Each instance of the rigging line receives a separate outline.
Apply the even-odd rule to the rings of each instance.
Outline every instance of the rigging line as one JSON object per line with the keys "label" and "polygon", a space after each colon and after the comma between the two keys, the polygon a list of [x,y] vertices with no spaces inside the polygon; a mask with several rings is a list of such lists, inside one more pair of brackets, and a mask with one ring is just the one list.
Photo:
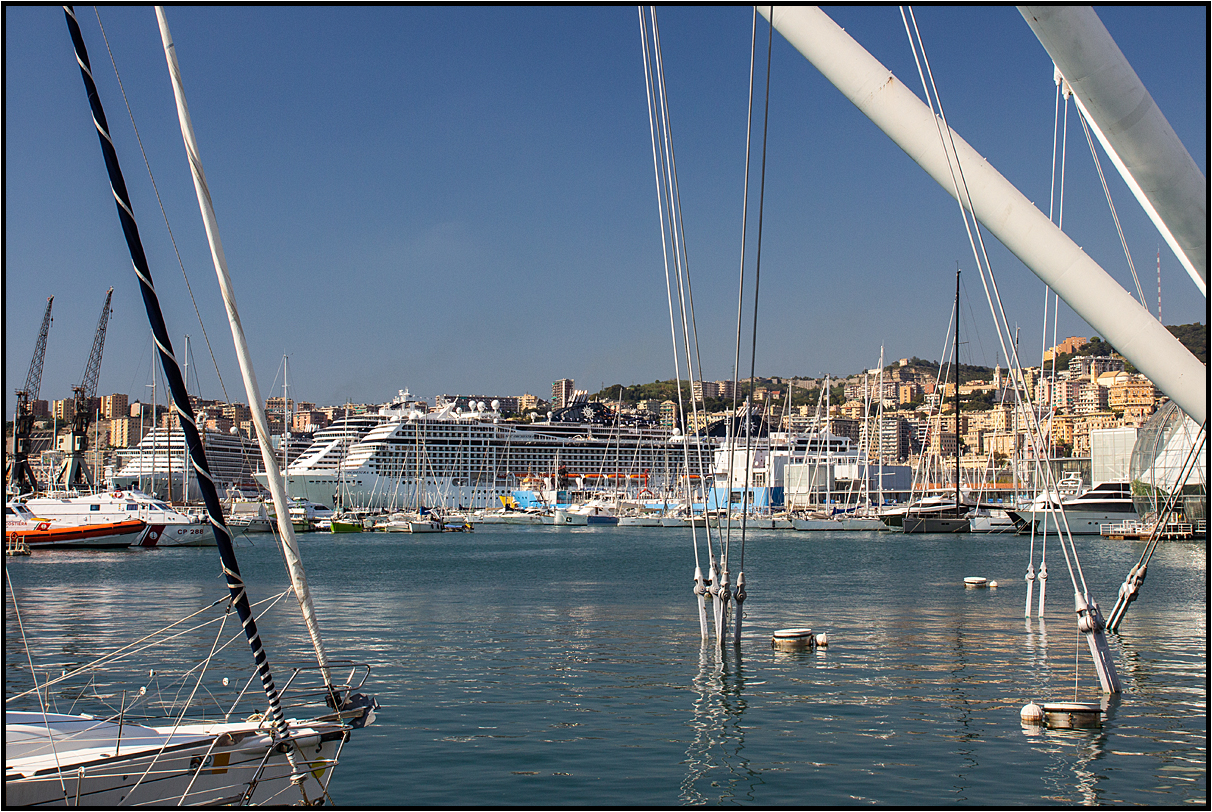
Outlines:
{"label": "rigging line", "polygon": [[[95,13],[120,90],[155,194],[175,254],[210,355],[225,401],[230,402],[230,397],[227,392],[204,324],[198,307],[173,233],[147,156],[124,88],[109,41],[99,16],[99,11],[94,7]],[[245,462],[252,465],[246,445],[241,441],[241,454]],[[188,452],[188,445],[185,454],[192,462],[192,456]],[[183,499],[187,501],[188,494],[183,494]]]}
{"label": "rigging line", "polygon": [[[686,293],[683,281],[684,234],[677,232],[672,198],[674,183],[671,179],[673,168],[671,164],[672,134],[668,115],[667,92],[664,80],[663,63],[655,12],[655,7],[650,7],[652,14],[655,68],[655,76],[659,90],[659,110],[661,116],[664,149],[665,187],[671,244],[674,251],[674,265],[679,294],[679,311],[682,333],[683,347],[686,353],[688,381],[694,378],[687,319]],[[689,433],[683,428],[682,435],[685,492],[690,518],[692,540],[697,544],[697,530],[693,517],[693,497],[690,485],[690,470]],[[677,382],[679,415],[685,415],[680,376]],[[708,531],[707,542],[710,566],[715,567],[714,551],[711,546]]]}
{"label": "rigging line", "polygon": [[[665,227],[664,197],[657,131],[657,118],[659,111],[655,98],[656,89],[654,83],[652,60],[649,49],[649,38],[643,6],[639,10],[642,41],[642,45],[654,166],[654,174],[657,196],[669,315],[675,367],[675,378],[680,410],[681,404],[680,367],[669,265],[669,248],[667,243]],[[700,567],[697,537],[692,533],[692,539],[696,568]]]}
{"label": "rigging line", "polygon": [[[746,141],[741,227],[740,265],[739,274],[737,320],[732,386],[732,410],[728,423],[730,435],[735,431],[739,382],[739,370],[743,316],[743,304],[747,234],[748,201],[751,153],[753,101],[756,49],[756,27],[757,13],[755,5],[753,12]],[[727,491],[729,495],[725,513],[725,522],[728,541],[731,537],[731,491],[735,461],[736,437],[729,437],[729,451],[727,471]],[[743,549],[740,563],[743,570]]]}
{"label": "rigging line", "polygon": [[[1054,218],[1054,203],[1056,195],[1057,144],[1060,125],[1061,76],[1058,69],[1054,69],[1054,78],[1056,89],[1054,107],[1054,128],[1052,142],[1052,152],[1049,209],[1049,217],[1050,223]],[[1042,323],[1041,346],[1041,379],[1045,362],[1043,357],[1047,347],[1047,335],[1050,287],[1045,283],[1045,291]],[[1049,420],[1049,438],[1051,431],[1051,414]],[[1049,400],[1050,410],[1052,403],[1052,396]],[[1055,363],[1053,363],[1053,375],[1055,372]]]}
{"label": "rigging line", "polygon": [[1147,547],[1147,557],[1143,559],[1143,565],[1147,566],[1153,555],[1164,531],[1164,527],[1177,504],[1184,488],[1191,475],[1195,470],[1195,464],[1198,459],[1197,450],[1203,450],[1204,439],[1206,435],[1207,424],[1206,420],[1202,423],[1175,482],[1174,491],[1168,495],[1162,510],[1157,512],[1157,518],[1150,534],[1150,543]]}
{"label": "rigging line", "polygon": [[[962,168],[958,166],[958,153],[955,147],[953,134],[946,120],[942,105],[924,47],[924,43],[918,30],[916,22],[911,7],[909,13],[913,19],[914,31],[917,35],[918,44],[922,52],[922,60],[930,77],[930,88],[926,89],[927,97],[930,98],[930,89],[934,90],[934,98],[931,102],[932,111],[935,99],[938,103],[939,113],[935,120],[936,128],[942,140],[944,136],[942,127],[946,127],[947,135],[951,142],[951,153],[946,152],[944,141],[944,151],[947,156],[955,191],[956,198],[959,203],[974,254],[977,254],[977,246],[973,239],[967,213],[974,210]],[[998,321],[998,314],[994,307],[993,297],[989,297],[988,284],[985,280],[985,267],[988,267],[990,278],[997,301],[997,309],[1001,310],[1001,319],[1006,322],[1008,331],[1008,321],[1005,316],[1004,311],[988,257],[988,253],[977,221],[975,225],[976,238],[980,243],[981,252],[987,265],[982,267],[980,261],[981,257],[977,256],[977,263],[981,276],[982,284],[986,286],[986,293],[995,322],[998,326],[999,339],[1005,353],[1005,342],[1002,332],[1001,322]],[[1058,511],[1064,531],[1060,536],[1061,545],[1075,590],[1077,589],[1077,582],[1080,578],[1082,588],[1088,595],[1088,589],[1072,539],[1068,525],[1067,517],[1062,509]],[[1061,216],[1063,217],[1064,167],[1064,142],[1062,142]],[[1065,545],[1066,536],[1073,553],[1073,563],[1069,558],[1069,551]],[[1044,470],[1046,486],[1051,473],[1050,468]],[[964,198],[960,197],[959,181],[963,182]],[[1065,131],[1067,136],[1067,116],[1068,106],[1066,103]],[[1016,351],[1014,356],[1016,368],[1020,368]],[[1076,563],[1078,576],[1074,576],[1073,567]],[[951,162],[951,154],[955,155],[955,167]],[[940,127],[938,117],[943,119]],[[918,56],[915,48],[915,62]],[[1018,381],[1015,381],[1017,395]],[[914,37],[910,35],[911,45]],[[921,75],[921,68],[919,63],[919,75]],[[926,78],[922,76],[923,86]],[[958,170],[959,180],[955,177]],[[966,199],[967,209],[963,206]],[[908,34],[908,25],[906,21],[906,29]],[[977,220],[973,213],[973,221]],[[958,415],[957,417],[957,431],[958,429]],[[904,20],[904,10],[902,16]]]}
{"label": "rigging line", "polygon": [[1078,108],[1078,119],[1081,125],[1093,157],[1098,175],[1115,224],[1142,307],[1148,310],[1143,292],[1125,236],[1105,178],[1089,128],[1080,108]]}
{"label": "rigging line", "polygon": [[[944,345],[939,355],[940,360],[934,387],[934,392],[939,392],[943,379],[943,368],[951,348],[950,338],[952,333],[953,320],[958,316],[958,303],[953,303],[948,323],[944,335]],[[914,473],[915,482],[920,471],[923,477],[928,476],[925,472],[928,451],[931,437],[930,430],[930,421],[927,420],[926,435],[923,440],[917,467]],[[941,434],[941,406],[939,412],[934,418],[935,434]],[[928,481],[923,479],[922,484],[924,493]],[[913,486],[911,482],[911,496],[913,491]]]}
{"label": "rigging line", "polygon": [[138,130],[133,115],[105,30],[101,22],[98,9],[94,6],[96,16],[114,71],[146,167],[175,253],[192,303],[205,339],[225,400],[229,400],[215,356],[212,348],[184,267],[177,244],[170,225]]}
{"label": "rigging line", "polygon": [[[38,696],[40,710],[43,716],[43,721],[47,726],[48,738],[62,790],[66,798],[67,790],[63,780],[61,766],[53,732],[46,718],[47,710],[41,688],[50,686],[51,681],[47,681],[43,686],[39,686],[37,674],[32,660],[32,656],[20,611],[14,587],[9,576],[6,560],[4,571],[5,581],[8,587],[23,646],[34,686],[33,690]],[[29,694],[28,690],[12,697],[6,698],[5,705],[12,699]]]}
{"label": "rigging line", "polygon": [[[228,600],[225,596],[168,625],[148,634],[143,637],[98,658],[67,673],[48,680],[43,687],[49,687],[79,674],[130,654],[138,653],[141,649],[134,648],[155,637]],[[31,693],[33,689],[29,689],[6,698],[6,702],[23,697]],[[209,620],[204,623],[192,628],[200,628],[214,621]],[[188,629],[184,632],[192,631]]]}
{"label": "rigging line", "polygon": [[[658,61],[663,113],[667,135],[668,163],[672,197],[670,212],[671,220],[675,211],[681,250],[681,261],[685,271],[686,300],[689,308],[689,326],[694,348],[692,365],[689,345],[691,340],[687,338],[688,381],[692,383],[697,376],[701,391],[703,381],[701,355],[697,333],[697,322],[695,318],[688,254],[685,239],[685,231],[680,200],[680,187],[676,170],[676,157],[674,149],[668,107],[668,99],[664,83],[663,61],[659,45],[659,31],[654,12],[653,19],[653,29],[657,42],[656,57]],[[697,470],[702,471],[706,468],[702,439],[696,443]],[[698,403],[691,394],[692,425],[698,427],[700,423]],[[711,527],[704,527],[709,548],[711,543]],[[727,547],[722,547],[721,560],[727,560]],[[706,413],[704,408],[703,428],[706,428]],[[689,433],[685,432],[687,449],[689,445]],[[686,317],[683,313],[683,327],[686,328]],[[699,369],[695,375],[694,364]],[[686,468],[689,474],[688,459]]]}
{"label": "rigging line", "polygon": [[[771,21],[769,29],[762,148],[760,164],[757,239],[755,262],[750,375],[750,404],[753,398],[755,382],[756,348],[758,325],[758,308],[760,288],[760,268],[762,245],[764,214],[764,194],[767,154],[769,103],[772,56],[773,25]],[[747,443],[745,487],[745,497],[747,501],[751,486],[751,475],[750,464],[753,456],[749,449]],[[741,567],[743,567],[746,531],[747,509],[742,514],[741,553]],[[750,421],[747,416],[747,434],[750,430]]]}
{"label": "rigging line", "polygon": [[[968,335],[975,336],[979,352],[979,359],[982,361],[987,361],[987,356],[986,351],[983,346],[983,342],[977,329],[978,321],[971,303],[970,295],[968,294],[966,284],[961,281],[961,286],[964,300],[968,306],[971,323]],[[996,349],[995,351],[995,366],[997,363]],[[970,362],[973,358],[970,350]],[[960,342],[971,344],[971,339],[967,342]],[[1009,363],[1009,357],[1007,359]]]}
{"label": "rigging line", "polygon": [[[128,797],[137,789],[155,766],[181,725],[188,710],[202,682],[206,667],[214,656],[225,627],[226,621],[231,609],[230,604],[223,615],[209,654],[203,661],[203,666],[198,674],[194,687],[174,722],[169,735],[164,738],[160,747],[150,760],[146,769],[127,793]],[[194,772],[179,802],[183,803],[201,770]],[[218,737],[214,737],[203,759],[203,764],[217,742]]]}
{"label": "rigging line", "polygon": [[[982,283],[985,287],[986,293],[998,332],[998,337],[1004,353],[1010,358],[1010,353],[1006,353],[1006,343],[1003,329],[1009,334],[1009,325],[993,273],[987,250],[978,224],[976,224],[975,233],[980,243],[981,253],[984,259],[985,264],[982,268],[979,256],[977,260],[978,268],[981,274]],[[930,74],[931,84],[934,89],[934,93],[939,105],[939,112],[942,117],[944,127],[946,123],[945,113],[942,109],[941,99],[938,95],[937,89],[934,85],[933,77],[919,32],[918,37],[919,44],[922,48],[922,58],[926,65],[926,71]],[[972,204],[962,167],[958,166],[958,152],[957,154],[956,168],[959,174],[959,179],[963,184],[963,191],[968,204],[968,209],[972,210]],[[1034,433],[1038,434],[1042,432],[1035,411],[1031,410],[1032,419],[1029,423],[1029,428],[1034,428]],[[1019,386],[1020,382],[1015,375],[1013,381],[1015,388],[1016,400],[1023,400],[1029,404],[1030,399],[1024,395],[1020,397]],[[1075,548],[1073,552],[1075,561],[1077,561],[1078,573],[1081,577],[1083,589],[1087,587],[1085,582]],[[1017,347],[1014,347],[1013,360],[1015,369],[1021,369],[1021,363],[1017,355]],[[1063,188],[1064,166],[1062,161],[1061,212],[1063,217]],[[998,302],[995,310],[993,298],[989,296],[989,285],[992,285],[994,296]],[[1065,532],[1068,533],[1067,517],[1061,512],[1061,521],[1065,526]],[[955,149],[953,136],[949,127],[947,127],[948,135],[951,139],[953,152]],[[1049,468],[1045,473],[1044,479],[1047,486],[1051,473]],[[986,281],[984,274],[987,267],[990,278]],[[1063,550],[1066,539],[1062,537],[1061,541]],[[957,186],[956,192],[957,200],[959,200],[959,190]],[[965,226],[969,224],[965,213]],[[1073,544],[1071,536],[1069,536],[1069,545]],[[952,174],[954,183],[955,177],[955,170]],[[973,243],[974,254],[977,248]],[[943,130],[939,129],[940,138]],[[972,239],[971,232],[969,232],[969,239]],[[1067,104],[1066,106],[1066,123],[1067,121]],[[914,19],[914,26],[916,32],[916,23]],[[1066,560],[1068,563],[1068,556],[1066,552]],[[1054,320],[1056,311],[1054,307]],[[912,9],[909,13],[912,17]],[[961,211],[963,206],[961,201]],[[1000,322],[998,317],[1000,312]],[[1036,464],[1038,470],[1038,460]]]}
{"label": "rigging line", "polygon": [[[958,153],[955,148],[953,134],[947,124],[941,101],[925,51],[924,42],[917,27],[916,20],[910,7],[909,14],[910,18],[913,19],[913,33],[910,33],[909,24],[906,19],[902,8],[902,18],[905,22],[906,30],[914,51],[915,63],[917,59],[917,48],[921,48],[921,60],[918,64],[919,76],[922,80],[925,93],[933,112],[936,100],[938,105],[938,116],[942,118],[942,126],[940,127],[937,116],[935,120],[936,128],[941,140],[944,139],[942,127],[946,127],[947,135],[951,142],[952,153],[946,153],[946,144],[944,140],[944,151],[948,158],[949,168],[955,188],[955,195],[960,207],[966,229],[986,294],[998,332],[998,339],[1004,353],[1010,358],[1010,354],[1006,350],[1006,342],[1002,332],[1004,322],[1007,335],[1009,331],[1009,325],[1002,306],[1000,295],[997,291],[996,281],[993,275],[992,268],[979,226],[974,214],[971,226],[968,219],[968,211],[972,211],[972,204],[965,177],[961,166],[959,166]],[[997,293],[997,306],[1001,311],[1001,322],[998,318],[998,313],[994,308],[993,301],[989,293],[989,286],[992,282],[994,292]],[[1021,365],[1017,356],[1017,348],[1014,347],[1014,368],[1021,369]],[[925,63],[926,72],[930,77],[930,86],[926,87],[926,78],[922,71],[921,63]],[[1015,387],[1016,401],[1019,397],[1019,382],[1017,378],[1013,382]],[[973,230],[975,230],[976,238],[980,243],[980,255],[977,254],[977,247],[973,239]],[[955,154],[956,158],[955,165],[951,165],[951,154]],[[961,198],[959,185],[962,181],[964,197]],[[1062,211],[1063,209],[1063,166],[1062,168]],[[989,274],[989,282],[985,278],[985,271],[987,267]],[[917,33],[917,40],[915,44],[913,34]],[[1039,432],[1038,420],[1034,428]],[[964,206],[965,199],[968,205],[967,211]],[[984,266],[981,263],[982,254],[984,259]],[[930,92],[932,88],[934,92],[933,98]],[[958,182],[956,177],[958,171]],[[1034,412],[1032,416],[1035,419]]]}

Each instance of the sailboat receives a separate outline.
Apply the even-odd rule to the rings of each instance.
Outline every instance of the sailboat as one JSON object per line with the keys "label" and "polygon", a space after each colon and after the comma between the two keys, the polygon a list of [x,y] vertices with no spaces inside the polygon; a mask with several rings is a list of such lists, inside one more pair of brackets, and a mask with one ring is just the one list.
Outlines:
{"label": "sailboat", "polygon": [[[181,373],[173,351],[98,92],[92,76],[87,50],[73,8],[64,9],[123,229],[157,347],[215,535],[231,603],[253,655],[255,670],[245,690],[259,681],[266,703],[264,711],[233,721],[231,710],[220,719],[186,721],[184,711],[157,724],[133,724],[125,721],[126,701],[112,718],[49,711],[46,704],[50,686],[97,666],[93,664],[41,683],[33,672],[34,687],[5,700],[5,805],[73,804],[94,806],[184,804],[314,804],[332,801],[327,789],[339,754],[353,729],[372,722],[377,702],[357,692],[370,668],[326,658],[285,505],[285,490],[268,441],[268,428],[235,304],[184,97],[175,53],[162,9],[156,11],[195,183],[265,461],[283,535],[283,553],[318,660],[312,669],[296,669],[282,692],[277,688],[236,558]],[[15,699],[36,696],[39,710],[19,712],[8,707]],[[334,677],[338,665],[350,675],[342,683]],[[287,718],[287,710],[305,713],[305,718]],[[307,675],[319,676],[321,685],[307,679]]]}
{"label": "sailboat", "polygon": [[942,498],[931,503],[925,500],[909,508],[904,516],[902,530],[906,533],[958,533],[969,532],[970,526],[967,511],[961,492],[961,429],[959,359],[960,285],[960,269],[956,269],[956,293],[953,365],[955,372],[955,426],[954,435],[955,487],[954,500],[949,503]]}

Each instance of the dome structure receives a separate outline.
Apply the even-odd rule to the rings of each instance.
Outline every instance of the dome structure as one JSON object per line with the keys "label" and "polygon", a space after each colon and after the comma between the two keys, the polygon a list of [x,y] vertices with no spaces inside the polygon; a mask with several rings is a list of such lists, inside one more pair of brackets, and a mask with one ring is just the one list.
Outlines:
{"label": "dome structure", "polygon": [[1142,518],[1151,515],[1164,507],[1167,497],[1181,489],[1182,496],[1175,510],[1186,521],[1194,523],[1206,519],[1207,509],[1206,479],[1207,475],[1207,437],[1203,438],[1196,460],[1184,482],[1180,482],[1184,466],[1199,432],[1197,424],[1171,401],[1158,410],[1140,430],[1131,457],[1129,472],[1135,509]]}

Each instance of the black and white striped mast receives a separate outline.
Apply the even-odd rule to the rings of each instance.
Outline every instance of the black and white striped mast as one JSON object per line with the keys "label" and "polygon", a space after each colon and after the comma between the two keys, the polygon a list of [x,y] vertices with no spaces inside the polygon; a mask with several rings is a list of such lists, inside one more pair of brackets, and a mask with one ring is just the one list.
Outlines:
{"label": "black and white striped mast", "polygon": [[283,739],[290,737],[288,727],[235,556],[230,534],[225,526],[221,506],[186,391],[180,367],[175,357],[131,207],[127,190],[92,73],[86,47],[72,6],[63,6],[108,173],[120,221],[130,253],[158,353],[202,494],[208,519],[214,530],[222,567],[233,605],[244,629],[268,703],[267,716],[275,733]]}

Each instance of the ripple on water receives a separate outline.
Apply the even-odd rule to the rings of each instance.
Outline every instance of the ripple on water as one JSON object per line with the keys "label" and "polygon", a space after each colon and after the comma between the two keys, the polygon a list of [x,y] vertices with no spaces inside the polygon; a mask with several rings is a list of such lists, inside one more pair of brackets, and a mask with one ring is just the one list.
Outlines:
{"label": "ripple on water", "polygon": [[[1143,593],[1110,643],[1125,688],[1097,731],[1023,733],[1017,711],[1026,700],[1072,697],[1076,652],[1080,695],[1097,698],[1097,681],[1077,634],[1059,563],[1051,584],[1047,622],[1021,618],[1029,540],[846,534],[751,533],[746,553],[747,611],[741,650],[701,648],[691,586],[694,562],[688,534],[644,527],[579,533],[541,526],[402,540],[387,534],[303,537],[303,553],[330,655],[371,662],[371,689],[383,705],[377,724],[354,734],[333,787],[338,802],[350,805],[523,805],[820,804],[1206,804],[1206,556],[1201,545],[1160,546]],[[213,550],[35,555],[8,567],[39,674],[59,674],[225,594]],[[215,643],[216,623],[191,631],[168,646],[51,693],[61,708],[117,709],[124,690],[150,689],[140,712],[160,710],[181,699],[180,674]],[[1140,546],[1080,540],[1083,569],[1106,609]],[[230,624],[227,645],[203,677],[207,708],[230,703],[249,673],[247,648]],[[308,647],[290,598],[260,620],[272,664],[307,658]],[[259,542],[239,551],[250,594],[264,598],[286,588],[277,551]],[[769,648],[771,630],[795,625],[829,632],[829,648],[785,653]],[[14,615],[6,613],[6,697],[30,683]],[[974,573],[1000,581],[998,590],[965,590],[961,579]]]}

